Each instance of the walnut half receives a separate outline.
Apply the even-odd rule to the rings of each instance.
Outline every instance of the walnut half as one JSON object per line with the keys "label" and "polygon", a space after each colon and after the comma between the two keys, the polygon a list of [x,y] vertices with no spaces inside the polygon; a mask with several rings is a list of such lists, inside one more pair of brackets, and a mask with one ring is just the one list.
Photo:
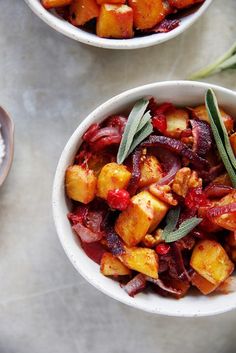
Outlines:
{"label": "walnut half", "polygon": [[172,184],[172,190],[177,194],[183,197],[185,197],[189,189],[199,187],[203,186],[202,185],[202,179],[198,177],[198,175],[196,171],[191,171],[191,169],[187,167],[184,167],[179,170],[176,174]]}

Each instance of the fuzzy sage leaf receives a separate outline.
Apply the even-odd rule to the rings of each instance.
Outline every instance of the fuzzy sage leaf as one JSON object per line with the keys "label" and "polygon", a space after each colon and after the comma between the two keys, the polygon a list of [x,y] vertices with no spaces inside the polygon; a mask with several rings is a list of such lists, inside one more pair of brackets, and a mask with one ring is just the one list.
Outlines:
{"label": "fuzzy sage leaf", "polygon": [[232,47],[224,54],[221,56],[214,62],[202,69],[193,74],[189,77],[190,79],[195,80],[200,78],[204,78],[211,75],[218,73],[225,70],[232,69],[236,69],[236,43],[234,43]]}
{"label": "fuzzy sage leaf", "polygon": [[119,148],[117,156],[117,163],[122,164],[127,157],[131,152],[137,145],[134,148],[134,140],[136,133],[140,133],[136,137],[136,141],[142,141],[140,136],[144,136],[143,139],[147,137],[147,132],[150,131],[150,125],[147,125],[150,118],[150,114],[144,114],[146,110],[149,103],[148,99],[142,98],[135,104],[129,115],[124,132],[122,138]]}
{"label": "fuzzy sage leaf", "polygon": [[202,220],[202,218],[193,217],[181,223],[178,229],[169,233],[168,232],[165,236],[165,242],[168,243],[176,241],[184,237],[189,234],[189,232],[195,228]]}
{"label": "fuzzy sage leaf", "polygon": [[216,98],[214,93],[210,88],[207,92],[205,100],[206,102],[206,106],[211,125],[212,130],[215,141],[220,155],[222,160],[231,180],[234,187],[236,187],[236,170],[235,166],[236,164],[235,157],[232,150],[226,129],[224,128],[220,112],[218,106]]}

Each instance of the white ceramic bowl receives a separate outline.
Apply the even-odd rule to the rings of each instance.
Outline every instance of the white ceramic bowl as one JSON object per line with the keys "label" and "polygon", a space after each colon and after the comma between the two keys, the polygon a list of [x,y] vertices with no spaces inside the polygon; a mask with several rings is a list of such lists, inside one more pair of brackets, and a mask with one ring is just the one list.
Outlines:
{"label": "white ceramic bowl", "polygon": [[204,296],[200,296],[189,295],[179,300],[165,298],[152,293],[145,294],[141,293],[133,298],[129,297],[125,291],[120,287],[118,283],[102,275],[99,270],[99,266],[88,257],[81,248],[79,242],[72,232],[70,224],[67,218],[67,214],[69,210],[69,204],[64,192],[64,178],[66,169],[73,161],[76,153],[81,143],[81,138],[83,134],[92,123],[100,122],[106,117],[112,114],[121,112],[125,109],[132,106],[138,99],[144,96],[153,96],[157,98],[159,102],[169,101],[177,105],[189,106],[204,103],[204,96],[207,88],[212,87],[216,92],[220,105],[224,107],[226,111],[236,117],[236,93],[221,87],[203,83],[184,81],[170,81],[151,84],[132,89],[121,94],[107,101],[91,113],[79,126],[69,140],[61,156],[56,172],[53,189],[53,213],[57,231],[62,245],[67,255],[74,266],[83,277],[90,283],[98,289],[111,297],[135,308],[141,309],[151,313],[186,317],[211,315],[221,313],[236,308],[236,292],[225,295]]}
{"label": "white ceramic bowl", "polygon": [[57,31],[71,38],[80,42],[98,47],[114,49],[133,49],[147,47],[155,45],[166,41],[171,39],[175,37],[184,31],[196,21],[206,10],[212,1],[213,0],[205,0],[201,7],[193,13],[187,16],[182,18],[180,26],[173,30],[168,33],[162,33],[154,34],[146,36],[123,40],[109,39],[101,38],[97,36],[82,29],[76,27],[52,13],[44,9],[39,0],[25,0],[38,17],[39,17],[45,22]]}

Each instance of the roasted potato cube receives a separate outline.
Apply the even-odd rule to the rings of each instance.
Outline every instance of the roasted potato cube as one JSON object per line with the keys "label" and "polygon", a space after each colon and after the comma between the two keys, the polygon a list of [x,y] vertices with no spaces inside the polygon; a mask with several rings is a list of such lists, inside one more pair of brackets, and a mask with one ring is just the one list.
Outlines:
{"label": "roasted potato cube", "polygon": [[96,1],[97,0],[73,0],[70,6],[70,14],[69,19],[72,24],[76,26],[82,26],[89,21],[94,18],[98,17],[99,13],[99,7]]}
{"label": "roasted potato cube", "polygon": [[133,9],[134,17],[134,27],[141,30],[148,29],[152,28],[153,27],[164,19],[166,15],[166,10],[163,3],[163,0],[128,0],[128,5]]}
{"label": "roasted potato cube", "polygon": [[97,188],[97,196],[102,197],[100,198],[106,199],[109,191],[111,190],[120,189],[126,189],[127,186],[131,177],[131,173],[128,170],[126,166],[117,164],[117,163],[112,162],[107,164],[102,168],[100,173],[98,177]]}
{"label": "roasted potato cube", "polygon": [[[217,225],[231,231],[236,231],[236,217],[235,213],[226,213],[222,215],[212,218],[212,222]],[[233,191],[224,197],[218,202],[217,201],[216,206],[223,206],[231,204],[236,202],[236,190]]]}
{"label": "roasted potato cube", "polygon": [[152,156],[144,156],[142,161],[141,162],[140,171],[141,169],[141,177],[139,183],[139,187],[141,188],[147,186],[160,180],[162,176],[163,175],[161,166],[156,157]]}
{"label": "roasted potato cube", "polygon": [[53,8],[66,6],[71,4],[72,2],[72,0],[42,0],[42,5],[47,9],[49,9]]}
{"label": "roasted potato cube", "polygon": [[101,7],[99,16],[97,20],[96,32],[99,37],[110,38],[121,39],[125,39],[133,37],[134,33],[133,32],[133,10],[129,6],[125,5],[103,4]]}
{"label": "roasted potato cube", "polygon": [[161,201],[156,198],[147,191],[143,191],[136,195],[132,198],[130,204],[127,209],[120,214],[116,222],[115,227],[116,231],[128,246],[133,246],[139,243],[145,236],[149,232],[153,231],[165,216],[168,209],[168,205]]}
{"label": "roasted potato cube", "polygon": [[68,167],[66,171],[65,182],[66,193],[68,197],[74,200],[82,203],[87,204],[92,201],[95,196],[96,191],[97,179],[93,172],[93,171],[82,167],[78,165],[74,165],[69,167]]}
{"label": "roasted potato cube", "polygon": [[115,257],[110,253],[104,253],[101,260],[100,267],[101,272],[106,276],[115,276],[130,275],[131,273],[130,269],[123,264],[119,259]]}
{"label": "roasted potato cube", "polygon": [[234,269],[234,265],[229,258],[224,248],[217,242],[213,240],[203,240],[199,242],[199,243],[195,245],[191,258],[190,264],[195,271],[207,280],[213,284],[218,285],[223,282],[227,278],[228,278]]}
{"label": "roasted potato cube", "polygon": [[200,275],[196,272],[192,275],[191,279],[192,285],[196,286],[204,295],[207,295],[214,291],[218,286],[217,284],[214,284],[210,282],[206,279]]}
{"label": "roasted potato cube", "polygon": [[236,132],[234,133],[230,136],[230,141],[235,157],[236,155]]}
{"label": "roasted potato cube", "polygon": [[158,278],[158,258],[156,253],[154,250],[145,248],[136,248],[138,247],[129,248],[125,247],[125,253],[119,256],[119,259],[129,268],[136,271],[144,274],[153,278]]}
{"label": "roasted potato cube", "polygon": [[[201,105],[192,109],[193,114],[198,118],[209,123],[210,123],[206,107],[205,105]],[[226,113],[223,109],[220,108],[220,112],[225,126],[227,131],[229,132],[233,130],[234,125],[234,121],[232,117]]]}
{"label": "roasted potato cube", "polygon": [[179,9],[185,8],[196,4],[199,3],[203,2],[205,0],[168,0],[168,1],[170,5],[171,6],[175,7]]}
{"label": "roasted potato cube", "polygon": [[189,116],[186,110],[182,109],[176,109],[166,114],[166,120],[167,124],[166,135],[178,139],[180,136],[182,131],[184,131],[187,127]]}
{"label": "roasted potato cube", "polygon": [[112,4],[119,4],[117,5],[125,4],[126,2],[126,0],[108,0],[110,1],[106,0],[96,0],[98,4],[98,5],[107,4],[107,3]]}

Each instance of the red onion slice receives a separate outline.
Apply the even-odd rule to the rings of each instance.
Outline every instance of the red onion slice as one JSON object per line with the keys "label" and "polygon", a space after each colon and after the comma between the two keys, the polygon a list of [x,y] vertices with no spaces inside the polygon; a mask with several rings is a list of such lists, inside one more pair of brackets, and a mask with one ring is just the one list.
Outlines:
{"label": "red onion slice", "polygon": [[205,156],[208,153],[212,146],[213,141],[212,140],[212,135],[210,125],[206,122],[199,120],[190,120],[190,121],[192,128],[192,133],[194,138],[193,149],[194,152],[201,156]]}
{"label": "red onion slice", "polygon": [[125,291],[127,292],[129,296],[133,297],[138,293],[140,293],[144,288],[145,290],[146,284],[146,276],[140,273],[140,274],[137,275],[124,286]]}
{"label": "red onion slice", "polygon": [[158,279],[154,279],[150,277],[146,276],[147,281],[152,283],[156,285],[162,289],[163,290],[171,294],[180,295],[182,294],[182,291],[172,287],[173,286],[169,286],[163,282],[164,281],[159,278]]}
{"label": "red onion slice", "polygon": [[162,149],[160,153],[158,153],[158,159],[162,162],[164,167],[165,167],[166,175],[157,182],[157,185],[164,185],[168,184],[174,179],[175,175],[177,172],[181,167],[181,163],[179,158],[168,150]]}
{"label": "red onion slice", "polygon": [[92,231],[88,228],[84,226],[80,223],[76,223],[72,228],[75,232],[80,238],[83,242],[88,243],[96,242],[102,239],[102,238],[104,234],[103,232],[96,232],[96,233]]}
{"label": "red onion slice", "polygon": [[141,177],[140,163],[141,159],[142,152],[141,149],[136,149],[132,155],[132,175],[128,185],[127,190],[129,192],[130,196],[133,196],[136,192],[138,188],[139,181]]}
{"label": "red onion slice", "polygon": [[232,187],[220,184],[212,184],[208,186],[207,186],[204,191],[206,197],[211,198],[221,198],[225,196],[229,193],[232,192],[233,188]]}
{"label": "red onion slice", "polygon": [[199,156],[194,152],[186,145],[180,141],[175,139],[163,136],[152,135],[146,141],[141,144],[142,147],[155,147],[153,146],[159,147],[157,146],[162,147],[167,149],[181,156],[186,158],[194,165],[196,169],[207,168],[209,168],[209,164],[207,160]]}
{"label": "red onion slice", "polygon": [[207,217],[210,219],[215,218],[213,217],[218,217],[225,214],[231,213],[235,213],[236,211],[236,202],[226,205],[222,206],[218,206],[214,207],[208,209],[206,213]]}

